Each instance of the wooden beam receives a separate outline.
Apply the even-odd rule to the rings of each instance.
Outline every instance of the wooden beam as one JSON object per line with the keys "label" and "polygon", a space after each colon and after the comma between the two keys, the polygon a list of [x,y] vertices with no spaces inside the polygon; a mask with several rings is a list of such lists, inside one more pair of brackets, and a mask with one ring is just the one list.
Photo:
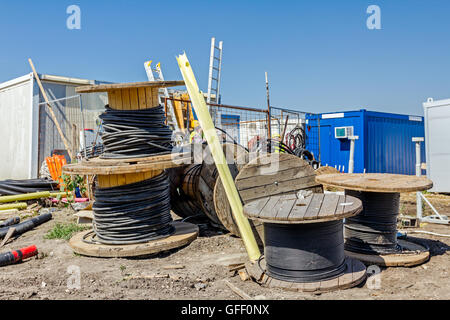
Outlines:
{"label": "wooden beam", "polygon": [[69,148],[69,144],[62,131],[58,121],[53,111],[53,109],[49,102],[49,100],[38,75],[31,59],[28,59],[30,65],[33,71],[34,75],[45,101],[49,109],[50,113],[51,116],[54,122],[58,132],[71,159],[73,162],[73,156],[70,146]]}

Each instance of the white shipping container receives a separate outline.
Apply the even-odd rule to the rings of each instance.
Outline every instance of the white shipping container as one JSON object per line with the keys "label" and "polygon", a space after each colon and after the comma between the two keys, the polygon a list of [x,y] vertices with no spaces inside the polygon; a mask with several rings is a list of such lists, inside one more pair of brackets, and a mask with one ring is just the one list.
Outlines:
{"label": "white shipping container", "polygon": [[450,99],[434,101],[433,99],[429,98],[427,102],[423,103],[425,120],[425,143],[426,149],[427,175],[433,182],[433,188],[429,191],[434,192],[450,192],[450,105]]}
{"label": "white shipping container", "polygon": [[[47,106],[41,105],[43,98],[32,72],[26,75],[0,84],[0,180],[13,179],[29,179],[38,177],[41,164],[45,161],[45,157],[51,156],[52,151],[65,149],[52,118],[49,115]],[[79,97],[68,100],[59,101],[52,104],[53,110],[65,136],[69,143],[73,141],[74,126],[79,131],[82,127],[82,122],[79,101]],[[39,75],[49,99],[53,100],[75,96],[75,86],[103,83],[98,81],[47,75]],[[106,93],[82,95],[85,128],[94,128],[96,118],[102,111],[107,101]]]}

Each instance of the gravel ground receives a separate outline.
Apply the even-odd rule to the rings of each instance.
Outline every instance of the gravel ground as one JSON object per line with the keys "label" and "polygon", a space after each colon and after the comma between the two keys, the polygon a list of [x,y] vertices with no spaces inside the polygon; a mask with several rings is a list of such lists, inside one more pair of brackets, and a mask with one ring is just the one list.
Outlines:
{"label": "gravel ground", "polygon": [[[241,240],[211,229],[203,231],[200,237],[188,246],[142,259],[110,259],[85,257],[74,254],[66,240],[52,240],[44,239],[44,235],[58,223],[68,223],[76,221],[72,211],[65,209],[54,213],[52,220],[21,236],[3,247],[1,253],[34,244],[38,247],[39,255],[19,264],[2,267],[0,275],[0,299],[200,299],[240,299],[223,281],[230,281],[252,297],[259,299],[397,299],[450,299],[449,254],[450,239],[429,235],[414,235],[424,240],[431,250],[431,259],[426,264],[411,268],[394,268],[382,269],[380,288],[376,290],[367,288],[367,283],[351,289],[320,294],[286,292],[282,290],[264,288],[251,281],[241,281],[239,277],[228,270],[228,265],[245,262],[247,256]],[[450,196],[437,195],[429,197],[442,213],[450,213]],[[414,194],[402,195],[402,213],[414,215]],[[450,226],[426,224],[420,229],[441,233],[450,234]],[[69,289],[68,284],[74,277],[69,270],[80,270],[80,289]]]}

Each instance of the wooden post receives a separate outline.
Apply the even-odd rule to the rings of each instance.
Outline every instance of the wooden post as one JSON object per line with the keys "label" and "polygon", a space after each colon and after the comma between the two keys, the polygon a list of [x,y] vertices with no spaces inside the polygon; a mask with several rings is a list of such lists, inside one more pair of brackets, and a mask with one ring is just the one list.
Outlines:
{"label": "wooden post", "polygon": [[268,113],[268,139],[270,139],[272,138],[271,131],[271,113],[270,104],[269,87],[268,76],[267,72],[265,72],[266,88],[267,101]]}

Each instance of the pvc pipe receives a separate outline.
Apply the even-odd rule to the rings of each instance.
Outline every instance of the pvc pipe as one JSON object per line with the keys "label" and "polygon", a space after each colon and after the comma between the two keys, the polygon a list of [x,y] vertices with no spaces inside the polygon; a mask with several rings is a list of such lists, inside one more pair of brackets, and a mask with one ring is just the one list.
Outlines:
{"label": "pvc pipe", "polygon": [[350,140],[350,149],[349,162],[348,173],[353,173],[354,171],[354,158],[355,144],[355,140],[357,140],[360,138],[357,136],[351,136],[347,138]]}
{"label": "pvc pipe", "polygon": [[48,191],[44,191],[46,192],[41,192],[24,194],[5,196],[0,197],[0,203],[7,203],[11,202],[28,200],[51,197],[50,196],[50,192]]}
{"label": "pvc pipe", "polygon": [[[421,175],[421,148],[420,141],[415,141],[416,147],[416,176],[420,177]],[[417,213],[416,217],[420,220],[419,221],[423,218],[422,205],[422,201],[421,192],[416,192],[416,201]]]}
{"label": "pvc pipe", "polygon": [[7,196],[4,196],[0,197],[0,203],[6,203],[18,201],[23,201],[36,199],[54,197],[62,196],[66,196],[68,194],[65,192],[54,192],[52,193],[48,191],[43,191],[45,192],[40,192],[23,194]]}
{"label": "pvc pipe", "polygon": [[177,57],[177,61],[194,108],[201,126],[203,130],[209,147],[221,179],[229,201],[233,216],[236,222],[249,257],[250,261],[256,261],[262,256],[258,246],[254,235],[248,220],[243,214],[243,206],[238,192],[230,171],[219,139],[205,101],[203,96],[199,88],[186,54]]}
{"label": "pvc pipe", "polygon": [[9,203],[11,204],[0,205],[0,212],[4,210],[17,209],[26,209],[27,207],[27,203]]}

